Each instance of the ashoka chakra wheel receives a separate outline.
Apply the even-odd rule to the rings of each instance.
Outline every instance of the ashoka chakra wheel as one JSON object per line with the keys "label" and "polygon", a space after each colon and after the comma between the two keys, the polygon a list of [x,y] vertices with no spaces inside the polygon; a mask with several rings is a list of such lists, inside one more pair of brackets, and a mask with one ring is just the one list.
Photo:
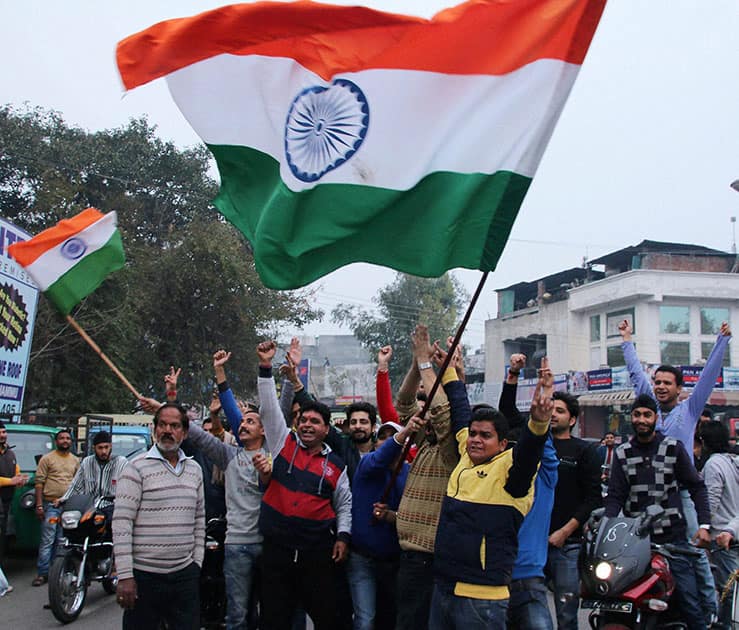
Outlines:
{"label": "ashoka chakra wheel", "polygon": [[369,124],[369,109],[366,97],[357,85],[345,79],[337,79],[329,86],[315,86],[307,88],[300,92],[293,101],[287,116],[285,135],[285,149],[287,161],[294,176],[304,182],[314,182],[352,157],[363,143]]}

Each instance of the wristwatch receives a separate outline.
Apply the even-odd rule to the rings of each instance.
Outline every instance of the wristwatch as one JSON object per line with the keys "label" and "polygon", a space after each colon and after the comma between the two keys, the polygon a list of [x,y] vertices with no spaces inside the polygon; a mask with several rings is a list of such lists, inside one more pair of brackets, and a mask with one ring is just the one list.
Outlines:
{"label": "wristwatch", "polygon": [[430,369],[433,367],[432,363],[428,361],[424,362],[420,362],[418,365],[419,370]]}

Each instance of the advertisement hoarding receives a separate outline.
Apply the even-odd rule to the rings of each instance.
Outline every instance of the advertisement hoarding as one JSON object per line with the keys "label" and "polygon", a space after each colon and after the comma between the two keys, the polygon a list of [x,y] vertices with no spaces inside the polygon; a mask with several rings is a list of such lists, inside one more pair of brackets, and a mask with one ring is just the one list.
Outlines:
{"label": "advertisement hoarding", "polygon": [[38,300],[38,289],[23,268],[8,255],[7,247],[13,243],[29,239],[31,235],[4,219],[0,218],[0,413],[13,414],[21,414],[31,347],[33,330]]}

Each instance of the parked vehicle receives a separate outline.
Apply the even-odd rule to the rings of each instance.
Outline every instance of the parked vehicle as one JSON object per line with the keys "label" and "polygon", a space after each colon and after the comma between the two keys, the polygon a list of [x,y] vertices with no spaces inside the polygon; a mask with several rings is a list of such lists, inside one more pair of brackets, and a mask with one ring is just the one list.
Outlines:
{"label": "parked vehicle", "polygon": [[24,485],[16,487],[11,505],[11,509],[8,521],[7,536],[13,539],[13,547],[20,549],[34,549],[38,547],[40,536],[40,523],[35,514],[35,505],[34,484],[37,459],[50,451],[54,448],[54,437],[58,429],[54,427],[5,423],[8,434],[8,443],[15,453],[17,462],[22,474],[28,475],[28,481]]}
{"label": "parked vehicle", "polygon": [[35,498],[34,493],[35,473],[38,461],[42,456],[54,449],[54,437],[60,429],[65,428],[72,431],[74,441],[73,452],[81,456],[88,453],[88,438],[94,431],[103,429],[110,430],[113,418],[94,415],[53,414],[45,416],[23,417],[29,423],[18,423],[11,421],[19,416],[3,417],[8,434],[8,444],[14,451],[21,473],[29,477],[25,485],[16,487],[11,505],[7,534],[16,549],[38,549],[40,537],[40,523],[35,514]]}
{"label": "parked vehicle", "polygon": [[676,583],[670,571],[670,561],[676,554],[699,555],[700,551],[681,548],[669,544],[659,545],[650,541],[650,525],[665,512],[661,506],[653,505],[639,518],[616,517],[610,518],[604,517],[602,508],[593,512],[586,528],[579,563],[582,591],[582,608],[590,608],[589,622],[592,630],[686,628],[672,599]]}
{"label": "parked vehicle", "polygon": [[49,603],[54,616],[64,624],[75,620],[83,609],[89,584],[93,581],[100,581],[105,591],[110,594],[115,593],[117,579],[112,575],[113,563],[113,547],[109,517],[101,508],[104,503],[112,501],[114,497],[101,497],[97,499],[88,495],[73,495],[65,502],[60,519],[66,541],[63,546],[56,554],[50,568],[48,580]]}
{"label": "parked vehicle", "polygon": [[222,627],[225,617],[226,604],[225,581],[223,569],[224,563],[224,546],[227,523],[224,517],[210,518],[206,525],[205,554],[201,571],[200,584],[201,628],[218,628]]}

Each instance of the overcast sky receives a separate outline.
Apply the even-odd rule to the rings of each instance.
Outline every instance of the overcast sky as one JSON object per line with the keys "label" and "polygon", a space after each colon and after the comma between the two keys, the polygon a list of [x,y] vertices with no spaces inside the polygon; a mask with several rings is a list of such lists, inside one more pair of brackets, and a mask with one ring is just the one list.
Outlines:
{"label": "overcast sky", "polygon": [[[610,0],[580,75],[524,204],[504,254],[473,317],[465,343],[475,346],[482,343],[484,319],[496,315],[495,289],[580,265],[584,256],[592,258],[646,239],[694,243],[729,251],[732,244],[731,216],[739,214],[739,195],[728,187],[739,175],[739,4],[734,0]],[[194,14],[225,3],[189,0],[130,0],[125,3],[90,1],[55,2],[0,0],[0,50],[4,60],[0,68],[0,103],[28,103],[60,111],[68,123],[93,130],[122,126],[132,117],[147,115],[161,137],[185,147],[200,142],[172,102],[163,79],[124,95],[113,58],[117,41],[160,20]],[[328,312],[340,300],[368,307],[377,289],[393,279],[393,271],[362,264],[349,266],[322,279],[317,304]],[[368,7],[427,16],[452,3],[437,0],[367,0]],[[472,294],[480,272],[455,272]],[[327,324],[310,326],[309,334],[337,332]]]}

